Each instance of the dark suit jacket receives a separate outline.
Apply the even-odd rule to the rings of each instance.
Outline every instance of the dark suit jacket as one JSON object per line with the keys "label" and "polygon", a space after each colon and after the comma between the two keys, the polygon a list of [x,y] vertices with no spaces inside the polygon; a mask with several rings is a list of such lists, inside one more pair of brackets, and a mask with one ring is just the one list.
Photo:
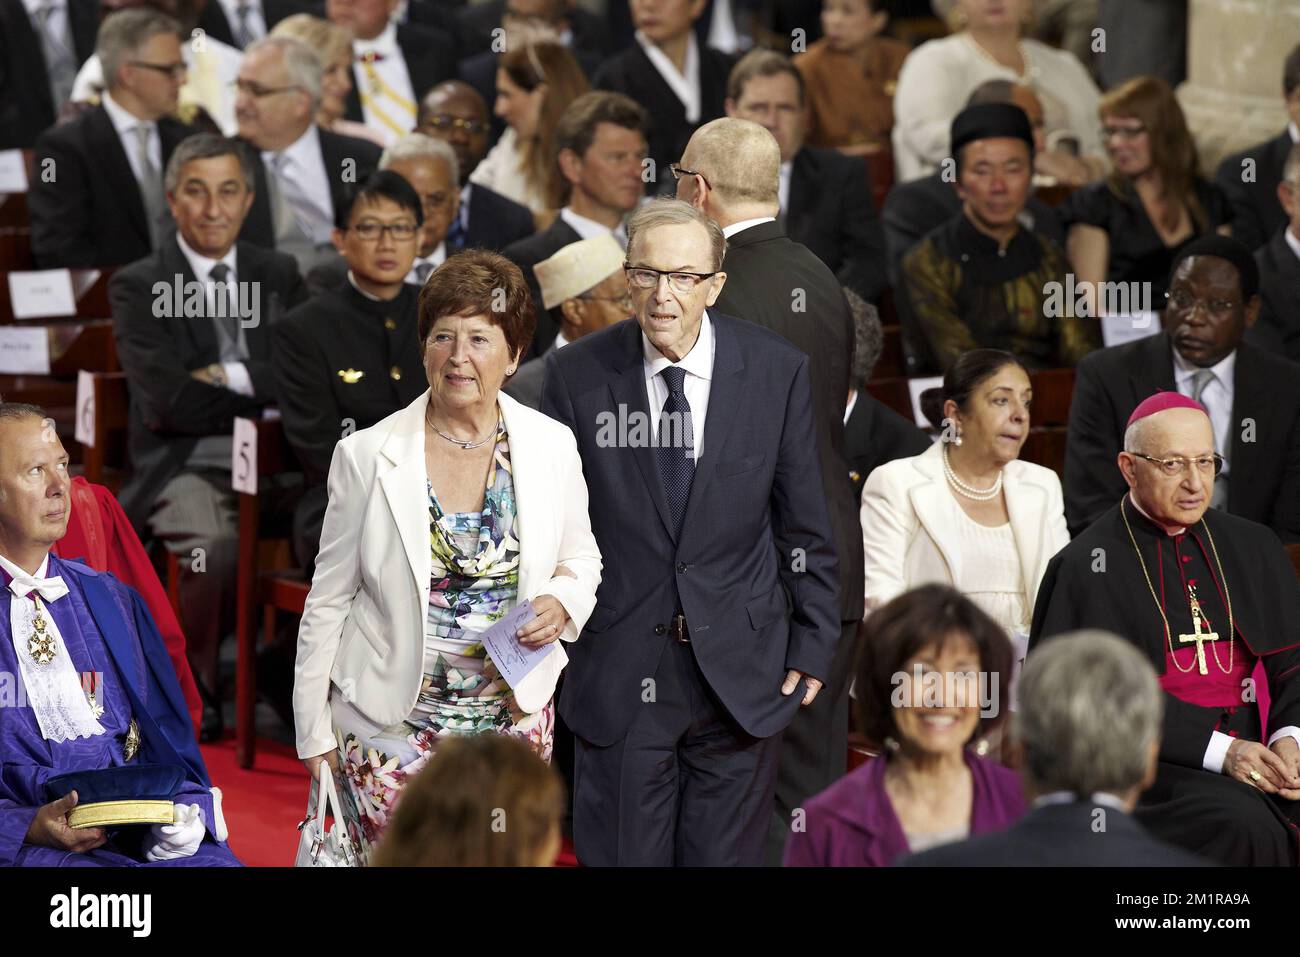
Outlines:
{"label": "dark suit jacket", "polygon": [[[335,212],[345,200],[352,182],[360,183],[376,168],[382,151],[377,145],[367,140],[347,136],[318,129],[321,152],[329,182],[331,206]],[[256,181],[254,201],[241,230],[240,239],[269,249],[275,247],[275,233],[270,202],[267,191],[266,168],[261,159],[261,151],[246,141],[242,141],[252,154]],[[355,172],[354,181],[344,182],[344,172]],[[355,164],[355,171],[343,164],[350,160]]]}
{"label": "dark suit jacket", "polygon": [[469,194],[468,227],[466,237],[466,248],[483,248],[500,252],[513,243],[531,237],[535,231],[535,224],[530,209],[482,185],[471,184]]}
{"label": "dark suit jacket", "polygon": [[[576,231],[557,215],[553,223],[544,231],[513,243],[504,249],[503,254],[518,265],[523,272],[532,292],[537,318],[537,329],[527,356],[532,357],[542,355],[552,344],[561,324],[560,318],[542,307],[541,292],[534,273],[535,265],[553,255],[561,249],[582,239]],[[471,229],[473,224],[473,215],[471,211]]]}
{"label": "dark suit jacket", "polygon": [[[1232,423],[1233,433],[1228,444],[1229,475],[1228,513],[1271,527],[1285,542],[1300,541],[1300,365],[1243,342],[1238,348],[1234,370]],[[1065,511],[1072,536],[1077,535],[1120,500],[1127,487],[1116,464],[1128,418],[1139,403],[1158,390],[1174,391],[1175,385],[1172,348],[1168,334],[1161,334],[1091,353],[1078,363],[1069,419],[1064,478]]]}
{"label": "dark suit jacket", "polygon": [[736,232],[729,240],[723,268],[728,278],[714,308],[772,330],[808,356],[818,454],[838,560],[842,620],[852,622],[862,618],[864,580],[862,530],[843,452],[843,409],[849,386],[849,371],[854,345],[854,322],[839,281],[809,249],[789,240],[779,222],[767,222]]}
{"label": "dark suit jacket", "polygon": [[[492,52],[493,30],[500,27],[506,7],[505,0],[486,0],[486,2],[468,4],[459,13],[459,21],[462,57],[468,59],[479,54]],[[581,54],[594,54],[598,63],[613,47],[605,21],[601,16],[581,8],[570,6],[569,21],[572,37],[570,49],[581,62]],[[412,6],[412,10],[423,10],[434,4],[417,0]],[[487,99],[490,109],[493,100]]]}
{"label": "dark suit jacket", "polygon": [[753,737],[768,737],[787,727],[798,707],[803,685],[787,698],[779,692],[788,668],[826,680],[840,632],[837,568],[815,444],[808,358],[771,331],[714,311],[715,355],[703,442],[680,537],[674,536],[655,451],[643,438],[651,431],[640,327],[632,318],[587,336],[549,355],[541,410],[574,430],[589,492],[592,528],[605,560],[603,578],[582,641],[572,644],[560,706],[569,728],[589,742],[602,747],[621,740],[643,700],[645,678],[654,675],[666,642],[675,640],[664,629],[679,607],[685,615],[695,657],[708,683],[732,717]]}
{"label": "dark suit jacket", "polygon": [[[216,0],[208,0],[198,20],[198,27],[215,39],[228,45],[238,48],[234,38],[232,26],[221,4]],[[285,0],[261,0],[262,13],[269,33],[276,24],[290,16],[299,13],[315,13],[310,7]]]}
{"label": "dark suit jacket", "polygon": [[1300,261],[1286,240],[1284,229],[1278,229],[1267,243],[1256,250],[1255,257],[1259,268],[1261,305],[1258,320],[1245,334],[1246,340],[1263,349],[1285,356],[1295,362],[1300,362]]}
{"label": "dark suit jacket", "polygon": [[[98,105],[69,122],[50,129],[38,139],[35,149],[35,171],[28,196],[32,249],[38,264],[44,268],[117,266],[146,256],[151,251],[151,239],[143,200],[124,148],[105,109]],[[164,166],[178,143],[195,130],[168,117],[157,122]],[[53,178],[48,181],[40,174],[47,160],[52,161]]]}
{"label": "dark suit jacket", "polygon": [[877,399],[864,389],[859,388],[852,412],[844,427],[844,457],[850,470],[849,477],[853,487],[855,503],[860,502],[862,488],[867,478],[875,468],[893,460],[918,455],[927,450],[931,443],[927,435],[911,422]]}
{"label": "dark suit jacket", "polygon": [[[544,355],[525,361],[519,368],[515,375],[506,380],[503,390],[512,397],[532,409],[540,409],[546,365],[546,356]],[[553,347],[547,351],[555,351]]]}
{"label": "dark suit jacket", "polygon": [[[935,848],[903,859],[899,866],[926,867],[1207,867],[1209,863],[1185,851],[1152,838],[1131,816],[1118,809],[1084,800],[1068,804],[1043,806],[1033,810],[1006,830]],[[1104,827],[1097,827],[1098,814],[1104,814]]]}
{"label": "dark suit jacket", "polygon": [[[408,24],[398,24],[396,34],[397,43],[406,65],[417,104],[433,86],[456,75],[456,45],[451,35],[435,28]],[[355,65],[352,70],[352,87],[347,97],[345,117],[356,122],[365,122],[359,92],[362,78]]]}
{"label": "dark suit jacket", "polygon": [[[497,94],[496,77],[498,54],[489,50],[461,60],[457,71],[460,79],[474,87],[488,104],[490,126],[489,145],[495,144],[505,129],[505,123],[493,110]],[[593,77],[604,57],[603,53],[570,47],[570,51],[589,80]]]}
{"label": "dark suit jacket", "polygon": [[[1286,218],[1277,196],[1277,187],[1282,179],[1284,163],[1293,145],[1289,131],[1284,129],[1278,136],[1224,159],[1217,170],[1216,181],[1230,201],[1233,212],[1232,235],[1252,250],[1264,245],[1275,232],[1285,224]],[[1254,177],[1252,182],[1243,182],[1245,160],[1253,161]]]}
{"label": "dark suit jacket", "polygon": [[[241,242],[236,245],[236,277],[241,290],[257,289],[256,316],[242,318],[250,358],[245,362],[256,394],[250,397],[192,379],[189,371],[220,361],[217,333],[209,316],[178,315],[172,296],[177,276],[185,283],[198,282],[174,237],[157,252],[115,272],[108,287],[118,353],[130,392],[129,447],[133,473],[118,498],[137,532],[146,537],[146,522],[154,501],[167,482],[182,469],[200,437],[231,434],[234,417],[256,415],[262,407],[276,399],[275,381],[271,364],[271,330],[282,314],[302,300],[306,293],[294,258]],[[165,284],[168,292],[154,291],[157,283]]]}
{"label": "dark suit jacket", "polygon": [[638,43],[606,59],[593,80],[593,87],[623,93],[640,103],[651,117],[648,138],[649,155],[655,162],[655,178],[647,183],[647,193],[671,192],[674,187],[669,165],[680,160],[691,135],[698,126],[724,115],[726,83],[733,62],[727,54],[700,44],[701,113],[697,124],[688,123],[683,104],[652,64]]}
{"label": "dark suit jacket", "polygon": [[[52,102],[44,53],[37,26],[30,19],[22,0],[0,0],[0,149],[31,148],[40,134],[55,123],[58,105]],[[66,9],[76,59],[79,66],[93,53],[100,18],[97,0],[69,0]]]}
{"label": "dark suit jacket", "polygon": [[793,159],[787,209],[785,213],[786,231],[791,239],[808,247],[838,276],[841,284],[852,289],[869,302],[878,302],[889,283],[883,231],[872,200],[867,167],[861,158],[849,157],[834,151],[804,146]]}

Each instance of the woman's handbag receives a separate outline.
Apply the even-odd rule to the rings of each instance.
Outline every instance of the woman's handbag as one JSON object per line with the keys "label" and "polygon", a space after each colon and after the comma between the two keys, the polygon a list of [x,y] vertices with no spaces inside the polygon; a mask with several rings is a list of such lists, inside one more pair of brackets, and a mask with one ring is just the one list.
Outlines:
{"label": "woman's handbag", "polygon": [[[294,867],[359,867],[356,848],[348,835],[329,764],[322,759],[318,769],[318,776],[312,781],[306,815],[298,827],[301,835]],[[325,825],[327,812],[334,820],[333,826],[327,831]]]}

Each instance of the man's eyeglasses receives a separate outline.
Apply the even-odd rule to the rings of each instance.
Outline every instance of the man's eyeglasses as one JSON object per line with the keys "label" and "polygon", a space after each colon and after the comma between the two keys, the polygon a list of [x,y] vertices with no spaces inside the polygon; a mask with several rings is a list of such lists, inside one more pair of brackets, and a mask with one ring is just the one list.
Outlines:
{"label": "man's eyeglasses", "polygon": [[304,90],[301,86],[291,85],[276,87],[266,87],[251,81],[236,79],[231,84],[237,91],[258,99],[286,92]]}
{"label": "man's eyeglasses", "polygon": [[161,73],[173,79],[181,78],[187,73],[187,65],[182,62],[167,64],[160,64],[144,61],[130,60],[127,65],[150,70]]}
{"label": "man's eyeglasses", "polygon": [[621,308],[630,312],[634,310],[635,306],[630,293],[626,293],[621,296],[616,297],[606,296],[581,295],[575,298],[591,301],[613,302]]}
{"label": "man's eyeglasses", "polygon": [[361,240],[368,242],[377,240],[386,232],[390,233],[393,239],[400,242],[408,241],[414,238],[419,231],[419,227],[408,221],[389,224],[384,224],[374,221],[364,221],[354,226],[348,227],[346,231],[354,232]]}
{"label": "man's eyeglasses", "polygon": [[489,129],[489,124],[481,121],[473,121],[444,114],[427,117],[421,125],[444,133],[456,130],[462,131],[469,135],[479,135],[486,134]]}
{"label": "man's eyeglasses", "polygon": [[1165,294],[1168,305],[1180,312],[1189,312],[1198,305],[1203,307],[1208,314],[1216,318],[1226,318],[1239,303],[1235,300],[1223,299],[1205,300],[1197,299],[1185,290],[1179,289]]}
{"label": "man's eyeglasses", "polygon": [[663,271],[647,267],[634,267],[626,263],[624,268],[627,279],[632,286],[644,289],[657,288],[660,277],[666,276],[672,289],[679,293],[690,293],[703,281],[717,275],[717,272],[699,273],[679,271]]}
{"label": "man's eyeglasses", "polygon": [[1146,126],[1142,124],[1134,127],[1123,127],[1107,125],[1102,126],[1101,131],[1103,142],[1114,135],[1126,140],[1132,140],[1137,138],[1147,132]]}
{"label": "man's eyeglasses", "polygon": [[704,175],[700,172],[683,168],[679,163],[671,163],[669,168],[676,182],[679,181],[684,177],[700,176],[704,183],[706,188],[712,190],[712,186]]}
{"label": "man's eyeglasses", "polygon": [[1225,460],[1218,453],[1208,456],[1203,456],[1193,459],[1178,457],[1167,459],[1158,458],[1141,453],[1131,452],[1130,454],[1155,464],[1165,476],[1171,477],[1187,473],[1189,466],[1194,465],[1203,476],[1218,475],[1221,471]]}

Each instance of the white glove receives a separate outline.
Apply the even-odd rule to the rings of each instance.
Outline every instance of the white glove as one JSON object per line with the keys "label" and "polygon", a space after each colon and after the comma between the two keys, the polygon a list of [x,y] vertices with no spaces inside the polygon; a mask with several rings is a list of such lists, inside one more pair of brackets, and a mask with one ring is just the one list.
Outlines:
{"label": "white glove", "polygon": [[197,804],[183,805],[175,805],[173,823],[168,825],[153,825],[148,836],[144,839],[145,857],[150,863],[189,857],[196,853],[206,832],[203,810]]}

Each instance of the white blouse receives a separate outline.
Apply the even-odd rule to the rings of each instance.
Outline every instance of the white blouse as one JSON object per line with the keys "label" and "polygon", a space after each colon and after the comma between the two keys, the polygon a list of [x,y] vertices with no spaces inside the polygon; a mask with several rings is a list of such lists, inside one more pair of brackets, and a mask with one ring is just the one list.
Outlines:
{"label": "white blouse", "polygon": [[949,154],[950,125],[974,90],[989,79],[1004,79],[1030,86],[1043,104],[1047,135],[1066,133],[1079,140],[1081,155],[1103,156],[1098,110],[1101,94],[1088,72],[1074,55],[1028,38],[1019,44],[1026,64],[1023,76],[996,61],[964,32],[923,43],[906,58],[901,69],[894,100],[895,123],[892,138],[898,182],[913,180],[934,173]]}
{"label": "white blouse", "polygon": [[992,527],[978,523],[959,507],[958,511],[962,519],[958,528],[962,558],[962,580],[957,584],[961,592],[1010,633],[1014,631],[1029,632],[1029,603],[1025,599],[1021,561],[1010,523]]}
{"label": "white blouse", "polygon": [[523,156],[514,128],[507,128],[500,138],[470,176],[470,182],[481,185],[527,207],[534,213],[545,212],[549,208],[540,191],[530,186],[521,165]]}

